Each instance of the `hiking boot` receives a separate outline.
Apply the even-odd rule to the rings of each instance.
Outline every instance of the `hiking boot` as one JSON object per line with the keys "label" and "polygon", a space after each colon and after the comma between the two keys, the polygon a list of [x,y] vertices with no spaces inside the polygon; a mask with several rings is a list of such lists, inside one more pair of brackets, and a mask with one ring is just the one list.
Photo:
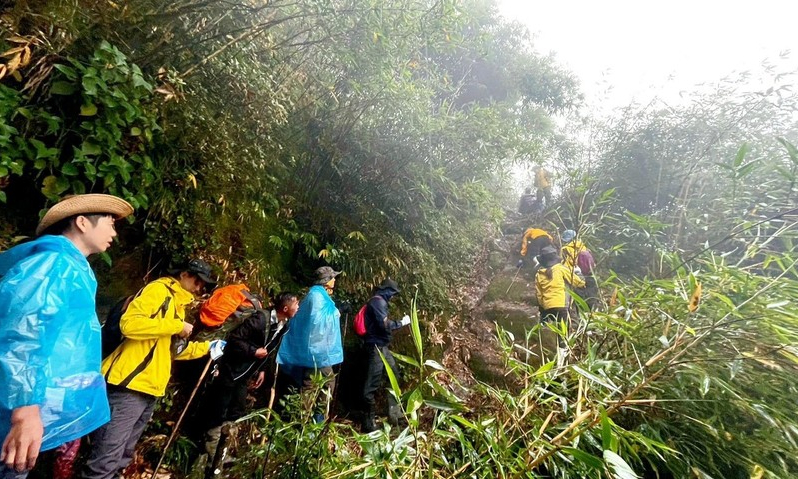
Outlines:
{"label": "hiking boot", "polygon": [[364,417],[361,429],[361,433],[367,434],[373,432],[377,430],[377,426],[375,422],[375,414],[372,412],[368,412]]}
{"label": "hiking boot", "polygon": [[209,429],[205,434],[205,450],[208,455],[209,460],[212,461],[215,456],[219,441],[220,441],[222,425]]}

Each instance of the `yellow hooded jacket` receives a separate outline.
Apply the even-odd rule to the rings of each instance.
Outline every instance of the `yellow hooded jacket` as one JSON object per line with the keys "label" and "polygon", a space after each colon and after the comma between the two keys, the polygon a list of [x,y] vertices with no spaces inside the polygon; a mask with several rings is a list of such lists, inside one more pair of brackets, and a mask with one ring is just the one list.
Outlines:
{"label": "yellow hooded jacket", "polygon": [[[544,268],[539,269],[536,274],[536,292],[539,309],[565,308],[567,306],[566,283],[577,288],[585,288],[585,283],[578,275],[572,275],[570,271],[561,262],[549,268],[552,274],[550,279],[547,273],[548,269]],[[567,281],[569,276],[572,276],[571,281]]]}
{"label": "yellow hooded jacket", "polygon": [[[120,320],[120,328],[125,340],[102,363],[102,372],[108,383],[157,397],[163,396],[170,378],[172,361],[171,346],[172,336],[182,332],[186,306],[192,302],[194,295],[182,288],[179,282],[172,278],[164,277],[150,283],[133,299]],[[196,359],[205,355],[209,352],[209,342],[189,342],[186,348],[173,359],[182,360]]]}
{"label": "yellow hooded jacket", "polygon": [[576,261],[579,254],[587,249],[583,242],[577,240],[573,240],[561,248],[562,263],[566,266],[569,272],[573,272],[576,265]]}
{"label": "yellow hooded jacket", "polygon": [[522,242],[521,250],[520,252],[521,256],[526,256],[527,251],[528,247],[528,242],[544,236],[548,237],[551,242],[554,239],[545,231],[541,229],[533,228],[528,228],[525,232]]}

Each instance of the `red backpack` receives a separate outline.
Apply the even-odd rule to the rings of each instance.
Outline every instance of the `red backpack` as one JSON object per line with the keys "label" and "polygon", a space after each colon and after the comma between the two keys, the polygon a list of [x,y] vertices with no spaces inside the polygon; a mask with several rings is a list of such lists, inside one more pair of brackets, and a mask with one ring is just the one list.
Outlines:
{"label": "red backpack", "polygon": [[[366,310],[368,305],[368,301],[365,305],[363,305],[354,318],[353,325],[354,330],[357,335],[362,337],[366,335],[367,331],[366,332],[365,318]],[[375,295],[372,299],[375,297],[380,297]]]}

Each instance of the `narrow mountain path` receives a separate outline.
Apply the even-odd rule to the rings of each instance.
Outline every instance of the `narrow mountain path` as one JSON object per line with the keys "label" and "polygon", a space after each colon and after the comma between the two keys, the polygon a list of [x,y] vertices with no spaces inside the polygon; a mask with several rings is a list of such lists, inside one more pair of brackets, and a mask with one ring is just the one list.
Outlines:
{"label": "narrow mountain path", "polygon": [[519,257],[520,243],[523,233],[531,224],[530,218],[521,218],[516,215],[508,215],[500,234],[485,243],[466,286],[461,290],[460,317],[447,324],[444,336],[449,339],[449,345],[444,354],[443,363],[465,386],[477,380],[499,385],[506,385],[504,358],[497,336],[497,325],[512,334],[517,344],[523,344],[526,330],[537,324],[537,308],[531,267],[527,265],[519,269],[515,266]]}

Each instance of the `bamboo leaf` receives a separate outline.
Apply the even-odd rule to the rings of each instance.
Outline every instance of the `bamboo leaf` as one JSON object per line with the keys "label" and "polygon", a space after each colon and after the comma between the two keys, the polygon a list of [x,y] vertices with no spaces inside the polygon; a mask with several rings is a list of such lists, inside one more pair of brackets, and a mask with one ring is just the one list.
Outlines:
{"label": "bamboo leaf", "polygon": [[617,454],[609,450],[604,450],[603,455],[605,461],[611,468],[613,477],[617,479],[639,479],[639,477],[623,458]]}

